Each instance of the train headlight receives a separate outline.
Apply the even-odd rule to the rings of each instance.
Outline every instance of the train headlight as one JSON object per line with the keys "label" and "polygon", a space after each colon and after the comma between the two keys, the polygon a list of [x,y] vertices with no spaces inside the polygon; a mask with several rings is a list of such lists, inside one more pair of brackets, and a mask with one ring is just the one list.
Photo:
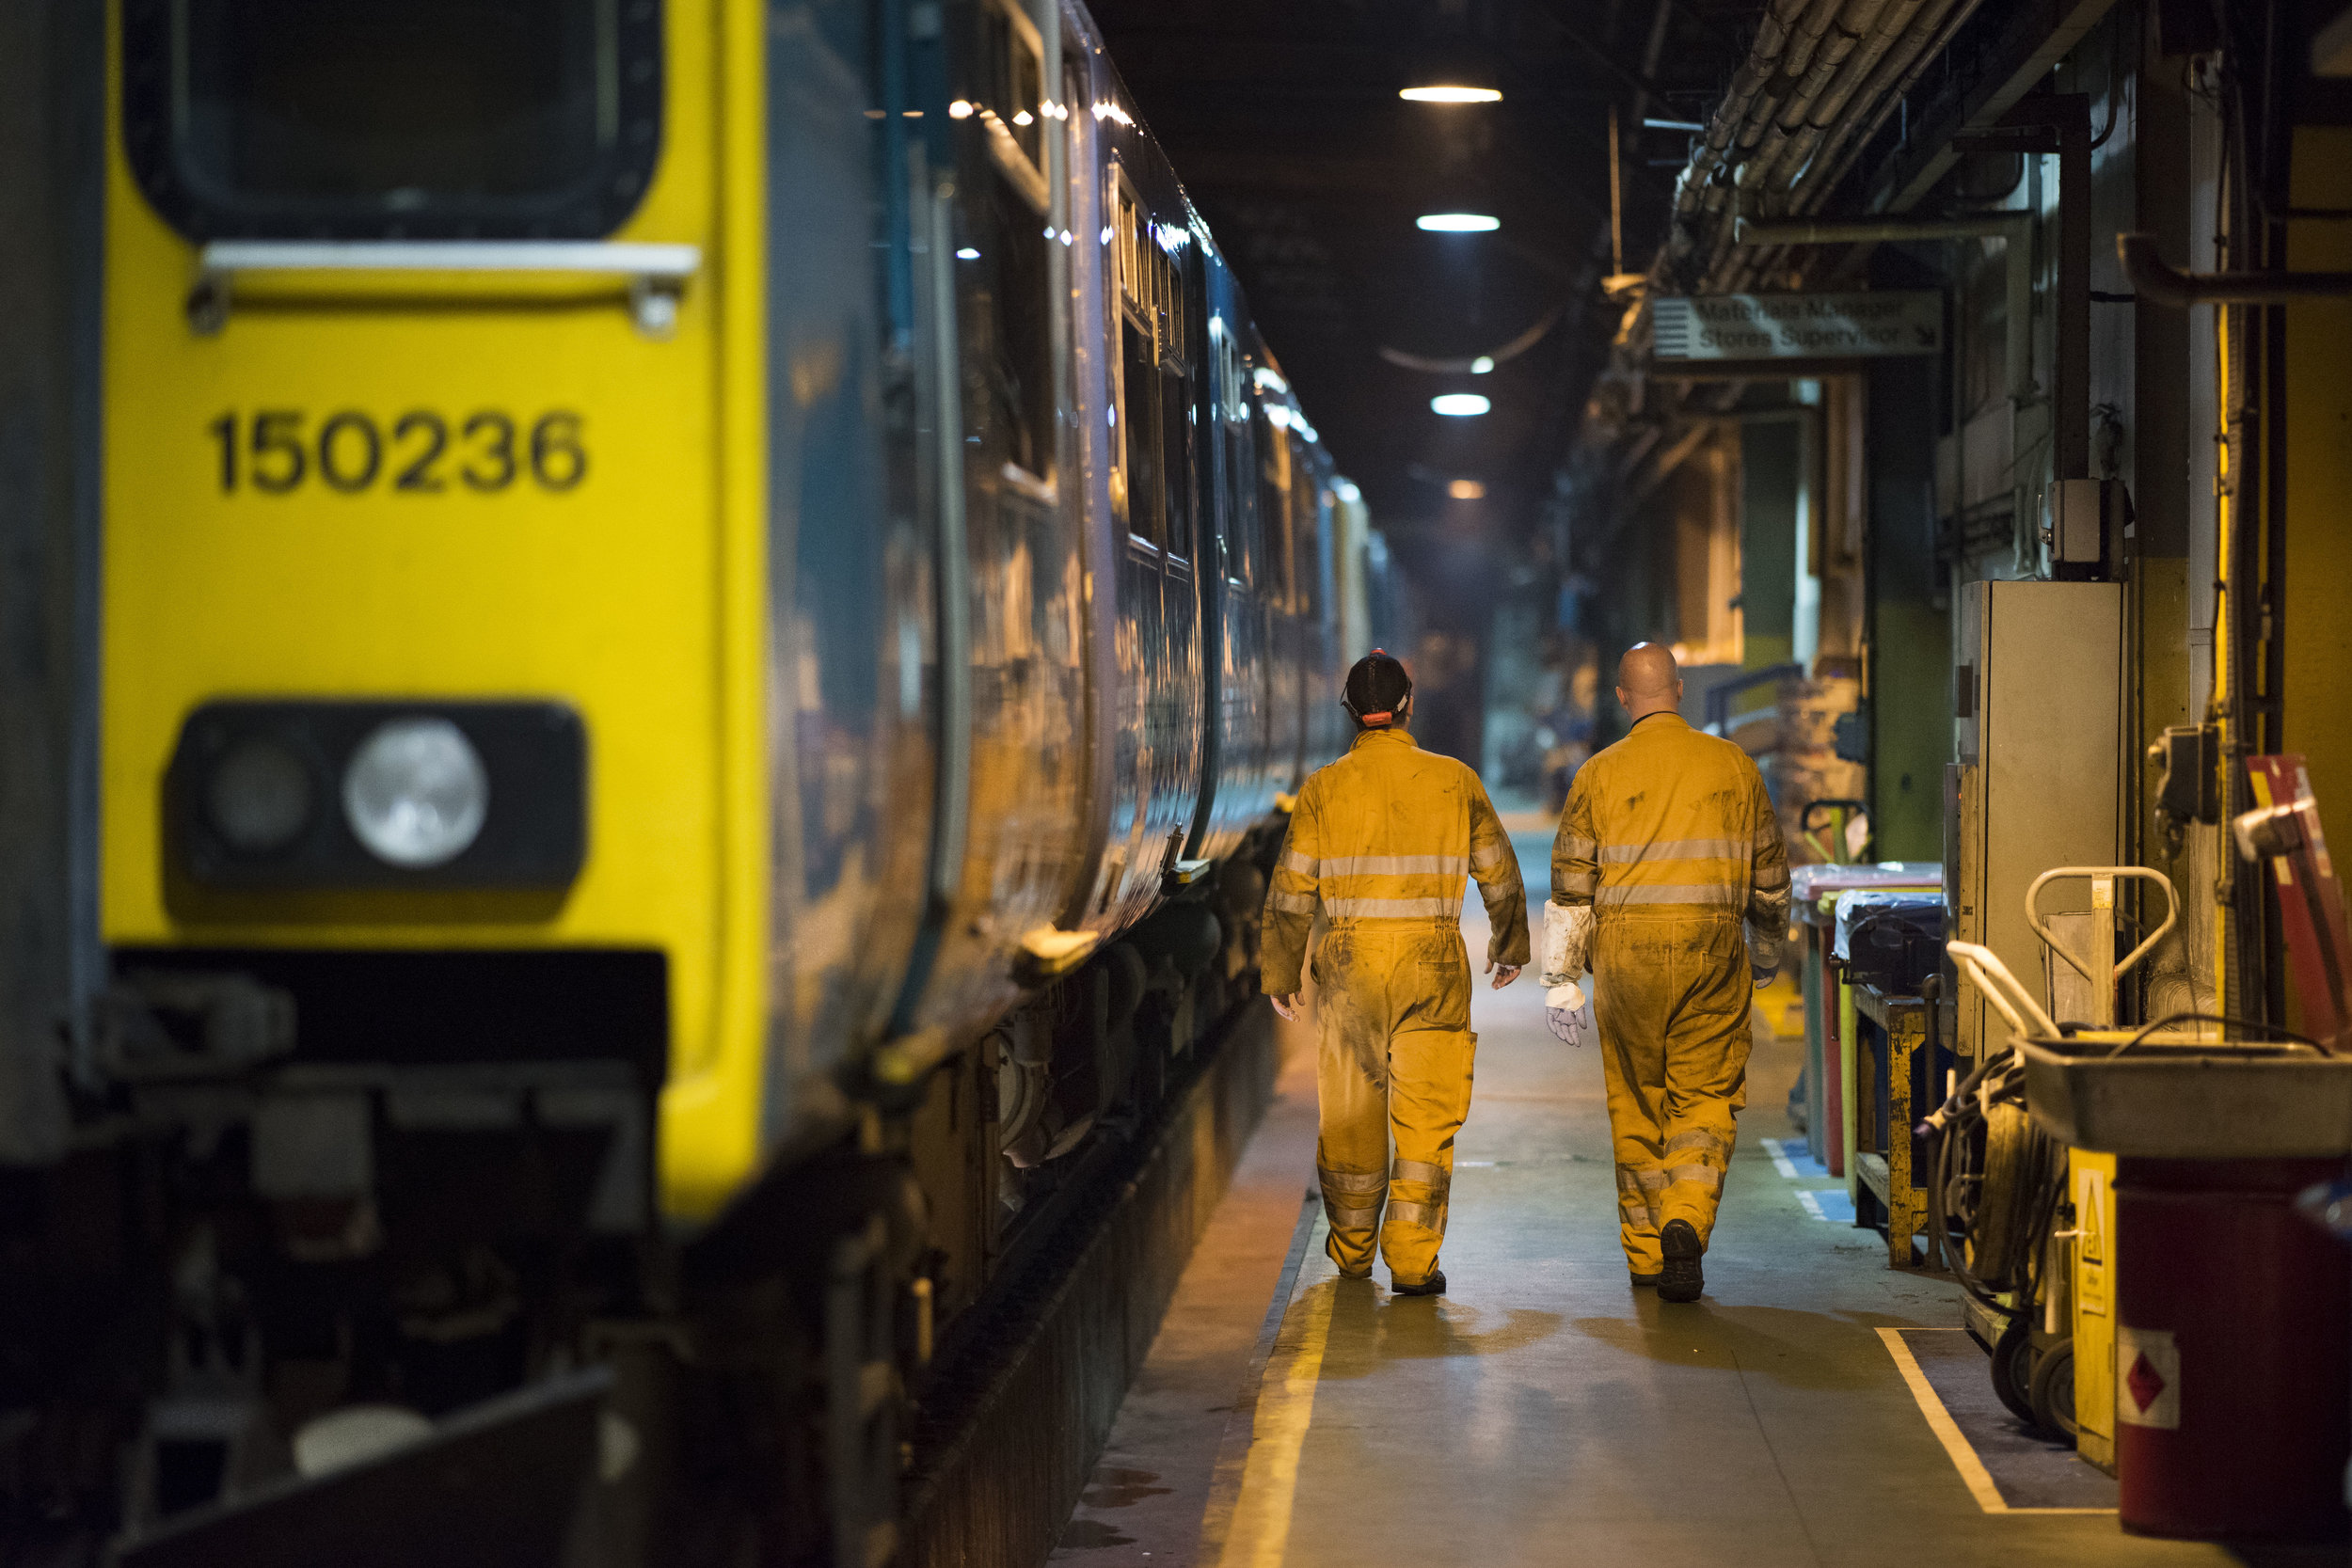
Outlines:
{"label": "train headlight", "polygon": [[361,844],[383,862],[405,868],[427,868],[444,864],[465,851],[479,836],[487,815],[488,777],[478,752],[456,724],[439,718],[403,718],[384,723],[368,736],[353,755],[342,781],[342,800],[348,824]]}
{"label": "train headlight", "polygon": [[272,738],[252,736],[234,744],[213,770],[204,789],[205,815],[226,847],[242,854],[265,854],[284,848],[298,837],[310,823],[312,788],[309,768],[288,747]]}

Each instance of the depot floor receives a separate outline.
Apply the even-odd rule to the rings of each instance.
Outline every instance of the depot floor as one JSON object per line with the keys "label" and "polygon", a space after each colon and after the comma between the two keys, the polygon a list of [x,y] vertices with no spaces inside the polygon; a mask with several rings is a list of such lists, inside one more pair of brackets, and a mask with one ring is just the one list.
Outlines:
{"label": "depot floor", "polygon": [[[1444,1299],[1391,1299],[1385,1284],[1338,1282],[1301,1201],[1313,1184],[1311,1034],[1289,1030],[1279,1095],[1194,1257],[1104,1457],[1051,1561],[1095,1568],[1351,1568],[1378,1564],[1860,1565],[2192,1564],[2344,1562],[2343,1548],[2260,1555],[2125,1536],[2112,1513],[1988,1513],[1947,1453],[1879,1328],[1955,1329],[1956,1288],[1889,1269],[1878,1236],[1815,1216],[1800,1195],[1810,1183],[1779,1175],[1763,1140],[1791,1136],[1784,1107],[1799,1048],[1759,1025],[1749,1099],[1700,1304],[1678,1307],[1629,1286],[1615,1234],[1613,1181],[1598,1055],[1551,1039],[1532,974],[1505,992],[1479,991],[1477,1085],[1454,1179]],[[1532,901],[1544,897],[1549,834],[1518,832]],[[1472,898],[1465,930],[1476,961],[1486,934]]]}

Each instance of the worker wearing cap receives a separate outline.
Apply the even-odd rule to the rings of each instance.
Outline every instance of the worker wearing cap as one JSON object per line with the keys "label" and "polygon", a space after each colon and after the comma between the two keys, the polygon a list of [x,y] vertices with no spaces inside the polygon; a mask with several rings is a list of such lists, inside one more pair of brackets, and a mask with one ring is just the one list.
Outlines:
{"label": "worker wearing cap", "polygon": [[1623,656],[1615,693],[1633,720],[1629,734],[1578,770],[1555,841],[1542,976],[1555,1032],[1574,1042],[1589,958],[1614,1149],[1623,1246],[1635,1285],[1654,1285],[1667,1301],[1696,1301],[1704,1288],[1701,1259],[1711,1233],[1745,1090],[1752,990],[1776,972],[1788,907],[1788,868],[1778,823],[1758,769],[1736,743],[1696,732],[1678,715],[1683,685],[1670,652],[1644,642]]}
{"label": "worker wearing cap", "polygon": [[1316,1164],[1329,1227],[1327,1252],[1347,1278],[1370,1275],[1376,1243],[1398,1295],[1437,1295],[1446,1289],[1438,1259],[1446,1222],[1454,1142],[1470,1108],[1475,1036],[1470,1029],[1470,971],[1460,927],[1466,876],[1478,880],[1492,927],[1485,966],[1497,989],[1511,983],[1531,956],[1523,886],[1512,845],[1474,770],[1457,761],[1420,750],[1407,732],[1412,683],[1400,661],[1376,649],[1349,672],[1343,700],[1359,729],[1348,753],[1311,775],[1300,792],[1267,894],[1262,925],[1262,985],[1285,1018],[1295,1017],[1311,927],[1319,911],[1329,923],[1312,958],[1318,990],[1320,1130]]}

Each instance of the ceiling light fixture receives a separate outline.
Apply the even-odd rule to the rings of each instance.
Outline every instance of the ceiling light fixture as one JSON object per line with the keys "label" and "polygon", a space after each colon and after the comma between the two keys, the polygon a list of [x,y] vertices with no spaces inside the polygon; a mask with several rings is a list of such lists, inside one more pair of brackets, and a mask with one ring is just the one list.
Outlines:
{"label": "ceiling light fixture", "polygon": [[1431,399],[1432,411],[1441,416],[1461,418],[1482,416],[1487,413],[1491,406],[1490,400],[1485,395],[1468,392],[1442,393]]}
{"label": "ceiling light fixture", "polygon": [[1497,88],[1455,84],[1428,85],[1400,88],[1400,97],[1407,102],[1454,104],[1496,103],[1503,96]]}
{"label": "ceiling light fixture", "polygon": [[1417,227],[1424,231],[1438,232],[1488,232],[1500,229],[1500,218],[1485,214],[1456,212],[1426,214],[1416,218]]}
{"label": "ceiling light fixture", "polygon": [[1448,484],[1448,494],[1452,499],[1459,500],[1479,500],[1485,498],[1486,491],[1482,482],[1472,479],[1454,479]]}

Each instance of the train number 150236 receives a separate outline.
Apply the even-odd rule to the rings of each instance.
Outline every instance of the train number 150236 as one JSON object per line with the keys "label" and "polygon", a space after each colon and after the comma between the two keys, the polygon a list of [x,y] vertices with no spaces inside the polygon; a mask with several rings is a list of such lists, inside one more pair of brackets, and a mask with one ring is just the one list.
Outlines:
{"label": "train number 150236", "polygon": [[245,487],[278,496],[296,490],[313,478],[336,492],[357,495],[385,483],[393,491],[425,495],[449,491],[453,483],[478,493],[502,492],[526,475],[540,488],[561,494],[581,484],[589,468],[580,413],[558,409],[543,414],[526,427],[509,413],[487,408],[453,420],[426,408],[408,410],[392,419],[388,430],[365,412],[342,409],[315,422],[301,410],[267,409],[246,415],[225,411],[206,427],[216,441],[221,493],[233,494]]}

